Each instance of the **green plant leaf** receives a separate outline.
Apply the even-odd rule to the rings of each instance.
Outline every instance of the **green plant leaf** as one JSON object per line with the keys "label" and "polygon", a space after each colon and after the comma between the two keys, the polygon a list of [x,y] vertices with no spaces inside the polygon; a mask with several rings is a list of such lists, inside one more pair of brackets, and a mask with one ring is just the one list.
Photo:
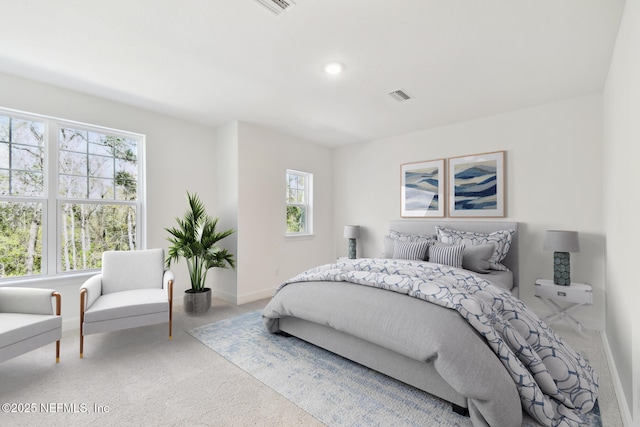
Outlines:
{"label": "green plant leaf", "polygon": [[204,205],[197,195],[187,192],[187,196],[189,208],[184,214],[182,218],[176,218],[177,227],[165,228],[169,235],[167,239],[170,243],[166,261],[167,268],[182,258],[186,261],[191,283],[192,290],[199,291],[203,289],[205,285],[207,273],[211,268],[230,268],[235,269],[235,262],[234,255],[216,245],[219,241],[235,233],[234,228],[220,232],[217,231],[218,218],[213,218],[207,214]]}

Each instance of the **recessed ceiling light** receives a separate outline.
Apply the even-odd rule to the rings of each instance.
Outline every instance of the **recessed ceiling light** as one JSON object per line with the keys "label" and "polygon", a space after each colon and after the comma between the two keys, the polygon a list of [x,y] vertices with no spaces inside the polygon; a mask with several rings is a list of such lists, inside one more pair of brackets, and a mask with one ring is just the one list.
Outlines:
{"label": "recessed ceiling light", "polygon": [[338,62],[329,62],[331,63],[327,63],[324,67],[325,72],[330,75],[336,75],[340,74],[343,70],[344,69],[344,65]]}

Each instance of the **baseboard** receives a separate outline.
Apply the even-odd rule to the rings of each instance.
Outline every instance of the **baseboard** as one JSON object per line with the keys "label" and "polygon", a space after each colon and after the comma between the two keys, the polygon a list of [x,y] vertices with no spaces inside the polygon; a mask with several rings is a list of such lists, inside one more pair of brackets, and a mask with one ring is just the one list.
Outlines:
{"label": "baseboard", "polygon": [[78,316],[74,318],[63,318],[62,325],[62,329],[64,333],[64,331],[75,330],[79,330],[80,326],[79,324],[80,320],[79,316]]}
{"label": "baseboard", "polygon": [[271,298],[275,292],[276,288],[271,288],[240,295],[237,296],[237,304],[240,305],[256,301],[267,298]]}
{"label": "baseboard", "polygon": [[218,298],[228,303],[237,305],[241,305],[263,299],[272,297],[275,291],[275,288],[271,289],[265,289],[258,291],[238,295],[214,289],[214,297]]}
{"label": "baseboard", "polygon": [[614,387],[616,397],[620,411],[622,420],[625,427],[633,427],[633,421],[630,409],[627,404],[622,385],[619,379],[619,375],[609,344],[606,333],[602,331],[601,335],[603,343],[603,346],[609,367],[610,372]]}
{"label": "baseboard", "polygon": [[236,298],[237,300],[235,293],[231,293],[216,289],[212,289],[213,293],[212,297],[218,298],[228,303],[232,304],[236,304]]}

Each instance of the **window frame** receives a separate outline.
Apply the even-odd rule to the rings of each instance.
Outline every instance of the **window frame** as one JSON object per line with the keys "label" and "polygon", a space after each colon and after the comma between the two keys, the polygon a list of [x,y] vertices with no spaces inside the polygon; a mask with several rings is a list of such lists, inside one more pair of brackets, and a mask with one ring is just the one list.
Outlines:
{"label": "window frame", "polygon": [[[48,279],[52,279],[91,274],[95,274],[100,268],[92,268],[63,271],[62,258],[62,219],[61,210],[63,205],[69,203],[95,205],[115,205],[134,206],[136,213],[136,224],[135,239],[136,249],[145,249],[147,241],[146,188],[146,137],[142,134],[43,115],[0,107],[0,115],[9,116],[17,119],[43,122],[45,127],[43,137],[44,152],[43,157],[43,167],[44,191],[42,196],[22,196],[0,195],[0,202],[33,202],[42,204],[41,244],[42,248],[40,274],[13,276],[0,278],[0,284]],[[107,200],[99,199],[64,197],[60,195],[59,175],[60,171],[59,165],[60,157],[59,136],[61,128],[67,128],[129,139],[136,141],[136,164],[137,168],[136,201],[121,200],[115,197]]]}
{"label": "window frame", "polygon": [[[300,170],[287,169],[285,175],[285,233],[287,237],[309,236],[313,235],[313,174],[308,172],[298,171]],[[287,223],[288,217],[286,210],[290,206],[302,207],[305,211],[304,230],[300,232],[289,232]],[[304,202],[300,203],[290,203],[288,195],[290,190],[289,183],[289,179],[290,175],[294,175],[298,177],[304,179],[305,185]]]}

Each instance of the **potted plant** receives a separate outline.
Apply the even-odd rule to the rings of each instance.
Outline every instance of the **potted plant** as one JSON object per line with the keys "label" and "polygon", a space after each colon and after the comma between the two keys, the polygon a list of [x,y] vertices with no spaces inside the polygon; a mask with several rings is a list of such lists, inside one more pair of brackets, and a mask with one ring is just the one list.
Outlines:
{"label": "potted plant", "polygon": [[236,231],[232,229],[221,232],[217,231],[218,218],[213,218],[207,214],[203,204],[196,194],[187,193],[189,208],[182,219],[176,217],[177,227],[164,229],[171,235],[167,240],[171,243],[166,260],[167,269],[173,261],[177,262],[181,257],[186,260],[192,288],[185,291],[184,300],[184,311],[191,314],[202,314],[207,312],[211,306],[211,289],[204,287],[208,270],[215,267],[222,268],[235,268],[234,256],[226,250],[219,247],[216,243],[232,234]]}

